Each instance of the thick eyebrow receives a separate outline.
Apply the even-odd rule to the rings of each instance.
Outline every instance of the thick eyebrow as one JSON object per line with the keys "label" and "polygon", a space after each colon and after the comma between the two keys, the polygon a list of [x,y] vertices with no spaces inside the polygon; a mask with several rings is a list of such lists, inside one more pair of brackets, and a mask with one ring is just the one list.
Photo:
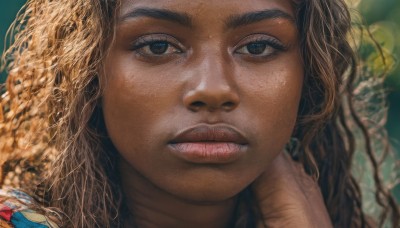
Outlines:
{"label": "thick eyebrow", "polygon": [[191,17],[188,14],[184,13],[167,10],[163,9],[149,8],[137,8],[125,14],[119,18],[119,21],[123,22],[131,18],[142,17],[148,17],[158,19],[165,20],[180,24],[187,27],[191,27],[193,26]]}
{"label": "thick eyebrow", "polygon": [[226,27],[229,28],[236,28],[242,26],[248,25],[254,23],[264,20],[271,19],[276,19],[280,18],[288,20],[294,24],[295,24],[295,19],[289,14],[281,10],[277,9],[270,9],[266,10],[253,12],[251,12],[241,15],[234,15],[229,18],[226,23]]}

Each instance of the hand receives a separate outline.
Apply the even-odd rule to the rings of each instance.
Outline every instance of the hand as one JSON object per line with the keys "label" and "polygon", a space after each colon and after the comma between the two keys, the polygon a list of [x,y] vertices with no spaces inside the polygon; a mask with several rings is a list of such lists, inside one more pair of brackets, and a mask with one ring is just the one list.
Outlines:
{"label": "hand", "polygon": [[301,164],[294,161],[285,153],[281,153],[272,163],[270,167],[252,184],[252,189],[261,210],[262,220],[258,223],[257,227],[281,227],[290,228],[294,227],[298,228],[309,227],[328,228],[333,227],[321,193],[318,184],[314,181],[312,177],[306,174]]}

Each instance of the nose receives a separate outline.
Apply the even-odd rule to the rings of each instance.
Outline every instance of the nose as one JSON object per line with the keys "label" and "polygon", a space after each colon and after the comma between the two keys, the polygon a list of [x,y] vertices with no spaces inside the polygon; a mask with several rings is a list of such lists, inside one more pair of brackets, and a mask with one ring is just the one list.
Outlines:
{"label": "nose", "polygon": [[240,101],[239,95],[234,82],[233,74],[228,63],[224,63],[223,61],[214,59],[205,59],[193,69],[194,71],[190,79],[192,82],[187,84],[191,85],[185,94],[183,100],[184,105],[191,111],[196,112],[203,110],[211,112],[218,111],[222,111],[229,112],[235,109],[239,105]]}

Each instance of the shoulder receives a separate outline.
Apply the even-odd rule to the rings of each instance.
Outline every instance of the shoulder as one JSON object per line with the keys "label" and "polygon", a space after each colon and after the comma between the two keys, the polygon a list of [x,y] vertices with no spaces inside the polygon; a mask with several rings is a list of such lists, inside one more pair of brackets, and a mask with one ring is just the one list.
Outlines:
{"label": "shoulder", "polygon": [[0,189],[0,227],[9,228],[22,228],[26,227],[45,228],[59,228],[55,221],[55,217],[50,219],[51,216],[49,216],[45,209],[41,209],[35,202],[34,199],[27,194],[21,191],[13,189]]}

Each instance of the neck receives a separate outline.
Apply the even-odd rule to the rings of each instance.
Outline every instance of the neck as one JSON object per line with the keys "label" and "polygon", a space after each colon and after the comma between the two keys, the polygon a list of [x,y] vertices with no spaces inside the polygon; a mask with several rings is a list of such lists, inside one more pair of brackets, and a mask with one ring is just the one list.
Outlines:
{"label": "neck", "polygon": [[148,228],[157,227],[205,227],[216,228],[227,227],[232,219],[236,202],[236,199],[230,199],[225,201],[208,203],[194,202],[180,198],[169,193],[155,186],[123,160],[120,161],[120,171],[122,184],[130,217],[127,220],[126,227],[132,227],[132,224],[139,228],[144,227]]}

